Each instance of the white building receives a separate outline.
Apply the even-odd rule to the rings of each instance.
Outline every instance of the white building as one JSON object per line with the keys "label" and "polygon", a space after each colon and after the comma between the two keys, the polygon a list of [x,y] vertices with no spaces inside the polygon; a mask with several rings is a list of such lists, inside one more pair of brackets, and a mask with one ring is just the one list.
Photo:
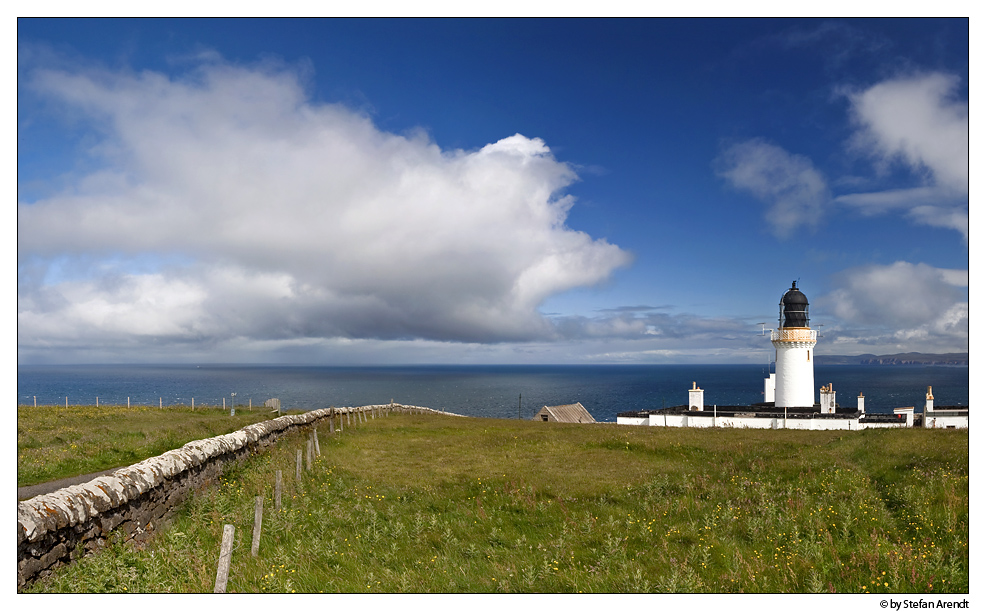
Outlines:
{"label": "white building", "polygon": [[934,407],[934,398],[932,392],[932,387],[928,386],[927,390],[925,407],[922,416],[922,426],[926,428],[939,428],[943,429],[964,428],[969,428],[969,411],[968,407],[948,407],[938,409]]}
{"label": "white building", "polygon": [[[783,295],[779,305],[779,328],[771,331],[771,340],[776,352],[775,388],[773,393],[775,406],[783,408],[810,407],[814,406],[814,365],[813,352],[817,339],[817,332],[809,328],[808,308],[809,302],[793,280],[792,287]],[[766,390],[765,401],[768,395]]]}
{"label": "white building", "polygon": [[[617,415],[617,424],[675,427],[719,427],[826,430],[856,430],[868,428],[906,428],[917,424],[913,407],[894,408],[893,414],[865,413],[863,392],[858,396],[856,407],[840,407],[836,401],[836,394],[831,383],[819,389],[819,401],[815,402],[814,365],[813,351],[817,340],[816,331],[808,327],[808,300],[793,281],[791,288],[783,296],[779,305],[779,328],[771,332],[771,340],[776,352],[776,371],[764,379],[764,402],[750,406],[704,406],[704,390],[694,382],[688,392],[688,404],[667,409],[624,412]],[[960,406],[935,409],[931,386],[927,389],[925,410],[919,417],[922,426],[928,428],[968,428],[968,407]]]}

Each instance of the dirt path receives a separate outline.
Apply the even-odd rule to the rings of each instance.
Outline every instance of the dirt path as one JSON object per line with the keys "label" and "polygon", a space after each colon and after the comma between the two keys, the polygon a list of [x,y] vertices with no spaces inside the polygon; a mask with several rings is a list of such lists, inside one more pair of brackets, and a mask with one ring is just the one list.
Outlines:
{"label": "dirt path", "polygon": [[85,483],[99,476],[110,474],[120,468],[114,468],[106,471],[86,475],[82,475],[30,486],[18,487],[17,496],[19,502],[40,495],[47,494],[68,486]]}

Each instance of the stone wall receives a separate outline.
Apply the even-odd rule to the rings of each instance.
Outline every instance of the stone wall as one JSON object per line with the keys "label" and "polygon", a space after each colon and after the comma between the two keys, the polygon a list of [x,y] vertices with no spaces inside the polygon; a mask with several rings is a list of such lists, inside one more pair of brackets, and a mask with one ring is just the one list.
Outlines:
{"label": "stone wall", "polygon": [[391,404],[354,408],[320,409],[297,415],[288,415],[245,427],[233,433],[188,443],[182,447],[80,484],[18,503],[18,589],[57,567],[101,548],[112,531],[128,540],[143,541],[169,517],[191,492],[216,480],[226,466],[276,441],[279,437],[302,428],[313,426],[335,414],[381,415],[390,410],[414,413],[441,413],[427,408]]}

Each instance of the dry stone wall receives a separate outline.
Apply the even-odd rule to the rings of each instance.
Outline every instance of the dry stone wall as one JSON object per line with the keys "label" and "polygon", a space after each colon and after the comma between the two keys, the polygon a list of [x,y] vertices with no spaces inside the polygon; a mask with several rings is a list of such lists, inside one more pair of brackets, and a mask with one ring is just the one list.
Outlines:
{"label": "dry stone wall", "polygon": [[245,427],[233,433],[188,443],[182,447],[81,484],[68,487],[18,503],[18,589],[57,567],[101,548],[112,531],[128,540],[143,541],[168,518],[192,491],[216,480],[226,466],[274,442],[281,436],[301,428],[315,425],[335,414],[360,413],[382,414],[390,409],[405,412],[451,414],[420,407],[389,404],[351,408],[327,408],[296,415],[288,415]]}

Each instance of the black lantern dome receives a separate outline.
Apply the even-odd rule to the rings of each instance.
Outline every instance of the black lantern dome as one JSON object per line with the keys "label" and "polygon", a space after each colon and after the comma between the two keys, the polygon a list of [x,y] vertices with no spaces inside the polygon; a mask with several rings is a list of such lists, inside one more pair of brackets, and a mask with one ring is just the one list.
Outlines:
{"label": "black lantern dome", "polygon": [[808,327],[808,307],[809,303],[805,295],[796,287],[796,281],[793,281],[792,286],[782,297],[780,304],[780,313],[779,322],[782,327],[799,327],[803,328]]}

